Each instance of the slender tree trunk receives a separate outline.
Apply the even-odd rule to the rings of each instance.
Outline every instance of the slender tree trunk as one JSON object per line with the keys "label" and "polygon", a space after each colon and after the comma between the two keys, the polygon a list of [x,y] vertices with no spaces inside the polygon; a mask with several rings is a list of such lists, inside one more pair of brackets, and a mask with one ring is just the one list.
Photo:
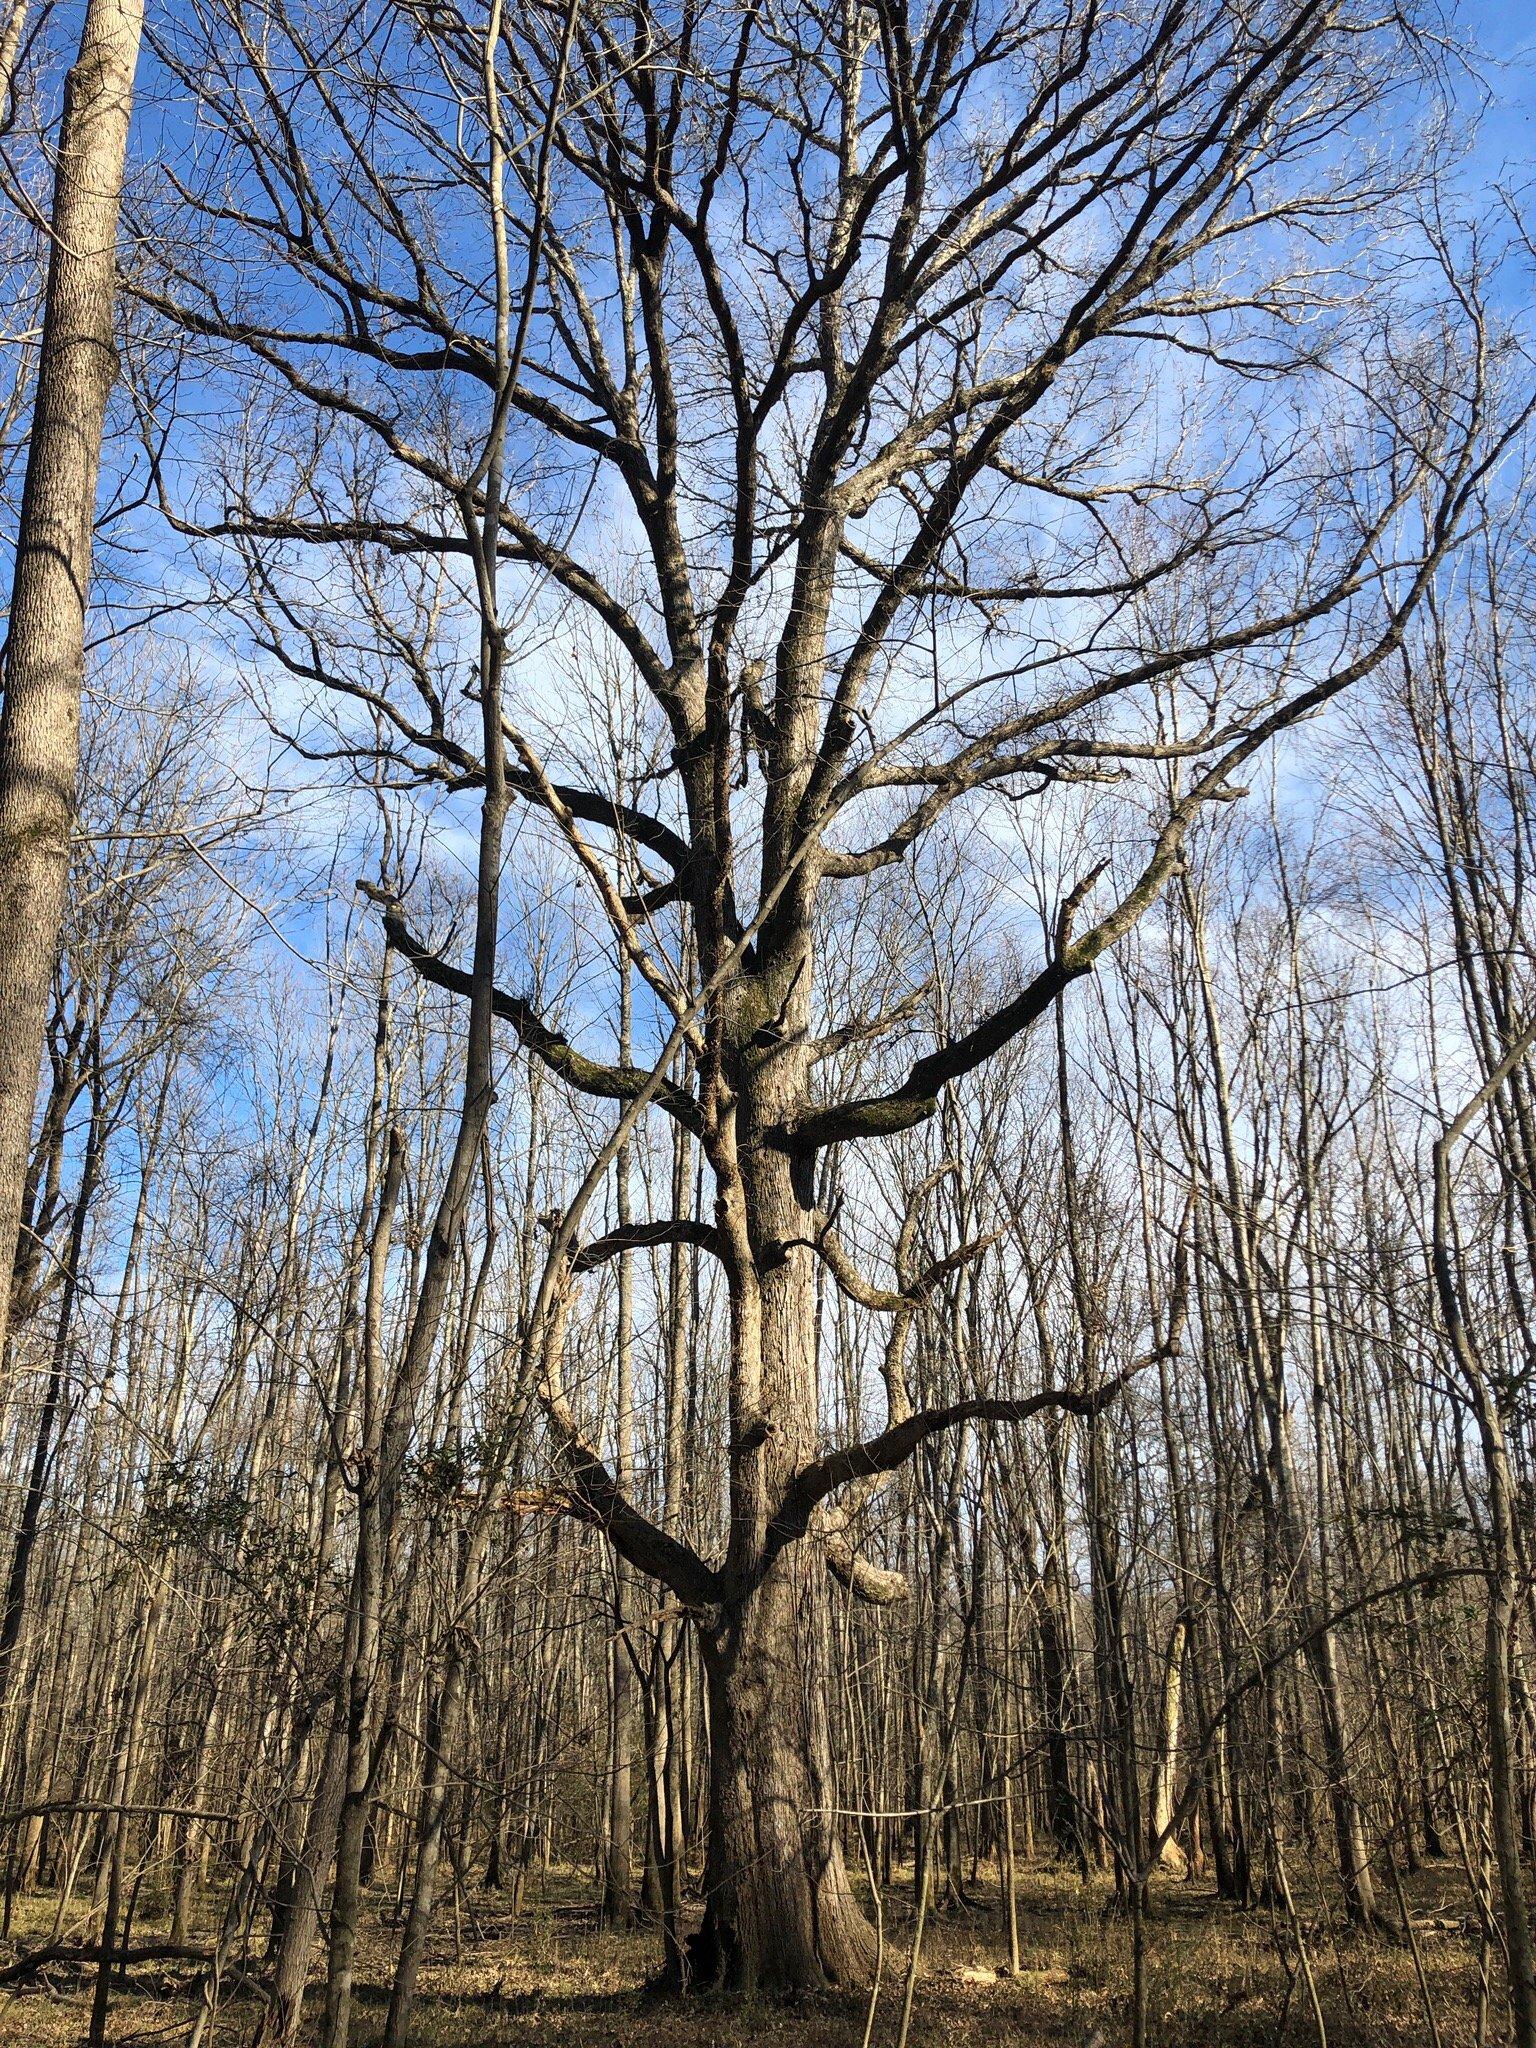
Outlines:
{"label": "slender tree trunk", "polygon": [[1512,1695],[1512,1645],[1517,1620],[1521,1567],[1513,1481],[1503,1415],[1466,1321],[1453,1253],[1450,1187],[1450,1150],[1536,1040],[1534,1025],[1519,1040],[1476,1097],[1450,1125],[1434,1149],[1433,1269],[1440,1305],[1455,1360],[1469,1388],[1481,1439],[1488,1493],[1492,1557],[1484,1631],[1484,1684],[1488,1729],[1488,1773],[1494,1852],[1501,1897],[1504,1943],[1507,1955],[1514,2048],[1536,2048],[1536,1953],[1525,1894],[1519,1804],[1518,1759]]}
{"label": "slender tree trunk", "polygon": [[332,1716],[306,1821],[302,1846],[285,1878],[285,1896],[269,2005],[256,2035],[261,2048],[284,2048],[295,2039],[301,2019],[312,1948],[320,1917],[320,1896],[332,1864],[341,1809],[346,1790],[347,1732],[344,1696],[333,1702]]}
{"label": "slender tree trunk", "polygon": [[[1174,1810],[1174,1786],[1180,1727],[1183,1660],[1188,1633],[1187,1617],[1180,1613],[1170,1631],[1164,1662],[1159,1717],[1158,1742],[1154,1763],[1151,1802],[1151,1824],[1154,1840],[1161,1840],[1168,1829]],[[1169,1834],[1158,1855],[1163,1869],[1182,1876],[1188,1868],[1185,1853]]]}
{"label": "slender tree trunk", "polygon": [[[650,1745],[650,1851],[647,1861],[648,1888],[654,1880],[655,1903],[662,1925],[665,1976],[681,1980],[688,1966],[681,1926],[683,1884],[688,1851],[684,1786],[685,1739],[682,1678],[686,1641],[673,1604],[669,1602],[657,1627],[651,1672]],[[693,1330],[691,1268],[681,1244],[673,1247],[668,1269],[666,1382],[665,1386],[663,1528],[670,1537],[682,1537],[685,1518],[689,1339]],[[690,1186],[691,1147],[687,1132],[674,1126],[672,1168],[672,1213],[681,1218],[691,1213]]]}
{"label": "slender tree trunk", "polygon": [[[634,1602],[631,1567],[616,1551],[610,1560],[613,1573],[613,1630],[610,1647],[612,1713],[603,1904],[604,1917],[612,1925],[627,1925],[634,1913],[632,1764],[635,1722],[635,1649],[629,1633]],[[634,1320],[632,1259],[626,1252],[618,1260],[614,1476],[626,1494],[633,1480],[634,1395],[633,1378]],[[616,1220],[622,1230],[632,1223],[630,1182],[631,1148],[626,1141],[615,1158]],[[631,1063],[631,978],[627,959],[621,961],[619,1055],[624,1065]]]}
{"label": "slender tree trunk", "polygon": [[1257,1477],[1266,1509],[1267,1539],[1278,1552],[1277,1573],[1294,1591],[1305,1634],[1304,1660],[1316,1687],[1341,1888],[1350,1920],[1360,1926],[1374,1925],[1378,1916],[1360,1809],[1353,1791],[1335,1632],[1321,1623],[1310,1538],[1303,1518],[1291,1441],[1290,1399],[1286,1380],[1284,1336],[1264,1310],[1254,1253],[1259,1229],[1250,1190],[1243,1182],[1226,1057],[1206,948],[1202,907],[1187,874],[1182,879],[1182,894],[1192,940],[1207,1038],[1234,1273],[1233,1302],[1240,1352],[1250,1390],[1255,1420],[1262,1428]]}
{"label": "slender tree trunk", "polygon": [[112,1978],[122,1931],[122,1895],[131,1819],[128,1809],[133,1802],[140,1729],[158,1647],[163,1604],[163,1561],[156,1559],[151,1568],[151,1582],[137,1619],[133,1661],[122,1720],[119,1746],[108,1788],[108,1811],[104,1817],[103,1861],[107,1879],[99,1964],[93,1993],[87,2048],[104,2048]]}
{"label": "slender tree trunk", "polygon": [[417,1857],[414,1883],[393,1984],[383,2040],[385,2048],[406,2048],[417,1980],[432,1920],[448,1800],[465,1700],[469,1660],[468,1621],[478,1595],[489,1528],[483,1525],[471,1540],[463,1576],[463,1623],[452,1632],[440,1688],[430,1717],[417,1830]]}
{"label": "slender tree trunk", "polygon": [[11,1670],[25,1615],[29,1574],[47,1491],[54,1435],[66,1385],[75,1314],[79,1294],[86,1227],[97,1186],[103,1131],[103,1112],[99,1094],[91,1118],[80,1185],[71,1224],[62,1289],[48,1379],[39,1416],[22,1512],[13,1547],[0,1622],[0,1711],[9,1697]]}
{"label": "slender tree trunk", "polygon": [[326,2048],[344,2048],[348,2037],[356,1945],[362,1890],[362,1856],[373,1777],[374,1705],[384,1593],[384,1562],[390,1533],[381,1516],[379,1458],[383,1432],[381,1392],[384,1292],[395,1208],[404,1169],[404,1141],[398,1130],[392,1130],[371,1245],[363,1341],[364,1413],[365,1441],[358,1497],[358,1535],[352,1587],[351,1655],[344,1694],[346,1729],[345,1787],[338,1828],[326,2002],[321,2038]]}

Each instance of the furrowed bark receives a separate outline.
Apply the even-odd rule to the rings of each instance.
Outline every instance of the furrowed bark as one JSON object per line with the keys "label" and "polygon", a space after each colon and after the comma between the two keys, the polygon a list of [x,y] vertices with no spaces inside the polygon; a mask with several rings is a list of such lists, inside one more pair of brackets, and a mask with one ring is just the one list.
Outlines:
{"label": "furrowed bark", "polygon": [[[118,219],[142,23],[142,0],[88,0],[78,55],[66,83],[49,228],[50,245],[42,340],[12,589],[0,725],[0,1241],[7,1267],[18,1231],[50,986],[63,922],[74,819],[95,507],[106,409],[117,371],[114,321]],[[0,1290],[0,1352],[9,1313],[9,1286]]]}

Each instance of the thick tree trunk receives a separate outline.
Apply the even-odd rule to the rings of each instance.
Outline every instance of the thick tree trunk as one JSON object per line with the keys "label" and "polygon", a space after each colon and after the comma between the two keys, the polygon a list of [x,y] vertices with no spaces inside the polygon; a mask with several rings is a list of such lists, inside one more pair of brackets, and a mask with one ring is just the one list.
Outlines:
{"label": "thick tree trunk", "polygon": [[[106,405],[116,373],[114,318],[116,236],[132,95],[142,27],[142,0],[88,0],[78,57],[66,84],[51,223],[52,235],[37,389],[17,544],[0,724],[0,1251],[7,1278],[18,1231],[48,1000],[64,913],[78,761],[86,602],[90,583],[94,511]],[[0,1350],[9,1308],[9,1284],[0,1291]]]}
{"label": "thick tree trunk", "polygon": [[737,1990],[782,1992],[864,1981],[874,1961],[874,1933],[852,1895],[828,1788],[829,1740],[819,1642],[823,1564],[815,1546],[796,1545],[776,1562],[763,1585],[702,1639],[709,1691],[711,1747],[705,1920],[689,1951],[690,1979]]}
{"label": "thick tree trunk", "polygon": [[[811,1198],[796,1167],[763,1134],[806,1098],[801,975],[792,946],[769,1015],[782,1020],[787,1042],[773,1038],[755,1071],[748,1058],[738,1114],[745,1246],[751,1249],[749,1284],[734,1303],[733,1430],[737,1436],[726,1597],[700,1632],[708,1685],[710,1760],[705,1922],[690,1951],[690,1976],[741,1990],[793,1991],[861,1981],[873,1966],[874,1934],[852,1895],[838,1835],[832,1777],[826,1662],[827,1569],[815,1531],[775,1551],[769,1525],[788,1482],[818,1448],[817,1318]],[[759,1020],[743,1011],[749,1044]]]}

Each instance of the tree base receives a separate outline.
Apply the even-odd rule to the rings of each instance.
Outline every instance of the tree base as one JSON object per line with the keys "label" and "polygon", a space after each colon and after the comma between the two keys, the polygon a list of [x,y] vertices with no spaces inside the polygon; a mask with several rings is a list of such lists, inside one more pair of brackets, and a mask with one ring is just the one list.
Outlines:
{"label": "tree base", "polygon": [[810,1898],[810,1940],[792,1931],[805,1917],[794,1913],[779,1925],[774,1939],[751,1942],[721,1916],[708,1910],[701,1926],[685,1945],[681,1966],[671,1973],[671,1988],[791,1998],[815,1992],[864,1988],[873,1974],[877,1946],[875,1932],[853,1898],[839,1863],[823,1872],[823,1882],[813,1888],[809,1872],[804,1879]]}

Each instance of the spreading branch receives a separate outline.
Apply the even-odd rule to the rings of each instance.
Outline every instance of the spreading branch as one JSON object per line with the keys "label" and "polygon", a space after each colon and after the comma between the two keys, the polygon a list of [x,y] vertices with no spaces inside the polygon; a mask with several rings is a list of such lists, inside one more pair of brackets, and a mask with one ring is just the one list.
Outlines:
{"label": "spreading branch", "polygon": [[[628,1065],[600,1063],[581,1053],[566,1036],[547,1023],[527,1000],[496,988],[491,1002],[495,1016],[512,1025],[522,1045],[555,1074],[582,1093],[608,1100],[631,1101],[652,1083],[648,1070]],[[357,886],[382,908],[385,940],[425,981],[457,996],[470,997],[472,986],[470,974],[444,961],[410,931],[398,901],[375,885],[361,880]],[[695,1136],[702,1127],[697,1103],[691,1093],[665,1081],[652,1090],[654,1100]]]}
{"label": "spreading branch", "polygon": [[1104,1410],[1137,1374],[1167,1354],[1170,1347],[1164,1344],[1093,1388],[1048,1389],[1020,1400],[983,1396],[919,1410],[867,1441],[837,1450],[802,1468],[790,1482],[770,1528],[770,1558],[804,1534],[818,1505],[841,1487],[899,1469],[927,1438],[974,1420],[1018,1425],[1045,1411],[1057,1411],[1088,1419]]}
{"label": "spreading branch", "polygon": [[706,1220],[686,1218],[669,1218],[627,1224],[589,1242],[572,1258],[571,1271],[577,1274],[585,1273],[628,1251],[670,1244],[686,1244],[720,1255],[722,1251],[721,1235],[717,1228]]}

